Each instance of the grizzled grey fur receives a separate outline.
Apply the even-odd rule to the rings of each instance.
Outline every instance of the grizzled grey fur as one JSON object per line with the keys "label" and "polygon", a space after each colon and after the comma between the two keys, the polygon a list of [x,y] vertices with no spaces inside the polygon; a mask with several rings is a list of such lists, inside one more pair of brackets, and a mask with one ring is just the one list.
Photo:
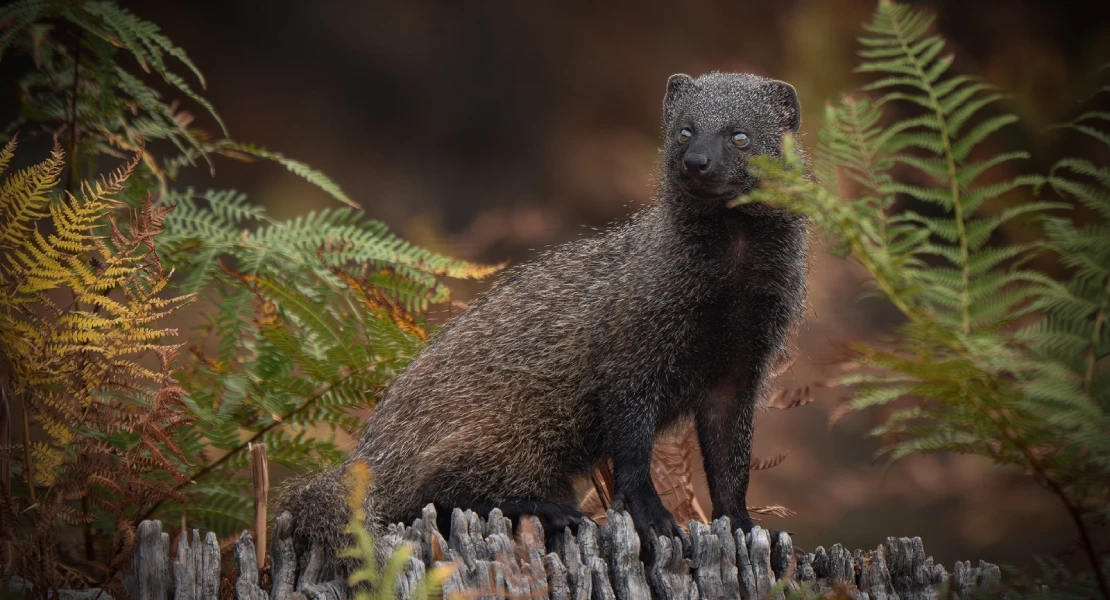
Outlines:
{"label": "grizzled grey fur", "polygon": [[[789,338],[806,302],[807,234],[805,220],[759,204],[728,209],[727,202],[757,184],[745,169],[750,155],[781,155],[781,134],[797,131],[801,120],[797,96],[789,84],[746,74],[711,73],[697,78],[676,74],[668,80],[664,103],[664,140],[656,203],[599,236],[564,244],[512,270],[439,333],[384,394],[350,460],[367,459],[375,476],[367,507],[379,524],[412,521],[430,501],[447,517],[455,506],[484,513],[498,506],[506,516],[537,515],[552,533],[579,521],[574,481],[606,459],[613,459],[617,503],[630,513],[639,533],[677,534],[678,530],[651,482],[650,465],[655,437],[684,416],[695,418],[716,517],[728,516],[746,532],[753,526],[746,508],[754,414],[772,369],[786,352]],[[297,483],[288,489],[282,506],[293,514],[299,545],[312,541],[334,550],[348,519],[340,468]]]}

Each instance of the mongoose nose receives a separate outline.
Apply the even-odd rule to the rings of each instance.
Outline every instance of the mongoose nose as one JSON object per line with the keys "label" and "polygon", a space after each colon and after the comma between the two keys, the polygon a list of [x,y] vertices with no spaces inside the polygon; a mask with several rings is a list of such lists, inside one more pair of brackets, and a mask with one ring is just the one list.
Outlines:
{"label": "mongoose nose", "polygon": [[683,174],[692,175],[702,175],[709,169],[711,162],[710,158],[703,154],[693,152],[689,152],[684,155],[682,162],[682,168]]}

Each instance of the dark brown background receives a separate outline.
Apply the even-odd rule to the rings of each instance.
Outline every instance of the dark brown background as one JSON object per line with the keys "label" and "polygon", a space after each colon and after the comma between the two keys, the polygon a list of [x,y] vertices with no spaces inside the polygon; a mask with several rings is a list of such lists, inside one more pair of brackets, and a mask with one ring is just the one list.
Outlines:
{"label": "dark brown background", "polygon": [[[663,84],[670,73],[736,69],[784,79],[798,87],[804,109],[803,132],[812,140],[825,99],[853,88],[854,38],[874,5],[868,1],[647,0],[629,3],[414,0],[393,3],[340,1],[208,0],[192,2],[125,2],[142,17],[153,20],[194,59],[209,79],[206,94],[220,111],[236,139],[264,144],[324,170],[371,214],[418,243],[467,259],[519,263],[542,247],[584,235],[650,201]],[[888,535],[920,535],[939,560],[976,559],[1028,565],[1030,552],[1050,553],[1066,549],[1073,535],[1061,507],[1027,477],[968,456],[914,457],[886,469],[866,435],[878,413],[849,416],[830,429],[825,422],[839,400],[835,391],[821,391],[819,402],[799,410],[762,414],[757,424],[757,456],[791,452],[783,466],[755,474],[749,500],[756,504],[784,504],[800,512],[790,520],[764,519],[763,524],[797,532],[796,542],[805,549],[838,541],[853,547],[873,547]],[[1095,84],[1094,68],[1110,59],[1110,25],[1100,3],[954,0],[914,3],[933,10],[962,71],[978,73],[1016,94],[1009,106],[1025,120],[998,137],[999,148],[1040,148],[1029,168],[1043,171],[1068,144],[1042,127],[1067,117]],[[858,301],[861,273],[817,249],[813,268],[811,310],[798,345],[801,359],[784,378],[785,385],[805,385],[829,373],[822,363],[836,357],[839,340],[876,336],[895,322],[896,315],[875,301]],[[333,204],[324,194],[272,165],[219,163],[218,185],[238,187],[282,217]],[[184,182],[202,186],[213,184],[198,172]],[[469,297],[482,286],[460,284],[460,296]],[[15,93],[5,93],[6,112]]]}

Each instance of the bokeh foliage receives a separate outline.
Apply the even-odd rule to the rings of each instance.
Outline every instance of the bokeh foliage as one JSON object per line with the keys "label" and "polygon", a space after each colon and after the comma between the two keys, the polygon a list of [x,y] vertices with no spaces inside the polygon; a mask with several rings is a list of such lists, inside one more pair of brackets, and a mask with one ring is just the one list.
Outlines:
{"label": "bokeh foliage", "polygon": [[[1013,114],[985,110],[1006,96],[978,77],[954,73],[943,38],[931,33],[932,15],[883,0],[861,38],[859,71],[875,78],[857,94],[843,96],[826,109],[810,171],[790,138],[786,161],[756,159],[754,168],[764,180],[760,189],[738,202],[762,202],[805,214],[831,242],[833,251],[858,264],[869,276],[875,294],[894,304],[905,320],[883,344],[852,344],[846,372],[834,382],[850,390],[849,409],[884,407],[883,423],[871,433],[887,440],[885,451],[892,460],[916,453],[966,453],[1025,470],[1055,495],[1072,519],[1095,576],[1107,564],[1091,533],[1110,516],[1110,332],[1110,169],[1083,158],[1064,158],[1047,175],[1021,174],[1028,151],[995,152],[982,143],[1000,129],[1019,120]],[[1110,121],[1110,113],[1087,110],[1065,126],[1110,148],[1110,136],[1098,126]],[[1032,242],[1008,241],[1003,229],[1013,222],[1041,224],[1045,238]],[[1077,222],[1069,210],[1078,204],[1094,213],[1093,221]],[[1038,257],[1052,268],[1036,269],[1031,266]]]}

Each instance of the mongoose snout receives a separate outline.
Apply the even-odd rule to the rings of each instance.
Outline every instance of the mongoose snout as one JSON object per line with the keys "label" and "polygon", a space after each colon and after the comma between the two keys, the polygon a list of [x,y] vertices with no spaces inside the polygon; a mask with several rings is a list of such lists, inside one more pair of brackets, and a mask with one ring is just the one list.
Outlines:
{"label": "mongoose snout", "polygon": [[708,174],[712,161],[707,155],[691,151],[689,151],[683,156],[682,167],[682,173],[689,177],[698,178]]}

